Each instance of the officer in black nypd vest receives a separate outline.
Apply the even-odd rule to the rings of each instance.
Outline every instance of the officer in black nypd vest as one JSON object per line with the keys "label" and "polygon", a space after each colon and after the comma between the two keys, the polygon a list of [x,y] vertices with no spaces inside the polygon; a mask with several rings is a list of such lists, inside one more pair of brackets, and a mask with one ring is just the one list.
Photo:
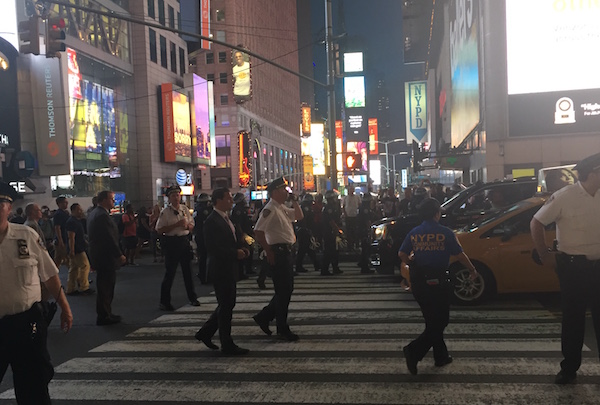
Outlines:
{"label": "officer in black nypd vest", "polygon": [[423,220],[422,224],[411,230],[403,242],[398,253],[403,266],[409,266],[412,289],[413,294],[422,311],[426,323],[425,331],[403,349],[408,370],[413,375],[417,375],[417,365],[432,347],[436,367],[440,367],[452,362],[452,358],[449,354],[443,336],[444,330],[449,322],[449,315],[451,286],[449,280],[448,269],[451,256],[457,256],[460,263],[470,270],[472,280],[478,276],[476,269],[464,252],[453,231],[446,227],[439,224],[441,213],[439,201],[433,198],[426,198],[418,208]]}
{"label": "officer in black nypd vest", "polygon": [[199,268],[197,276],[202,284],[207,284],[212,281],[210,276],[207,272],[207,254],[203,232],[203,225],[213,209],[210,197],[207,193],[201,193],[198,197],[195,207],[194,217],[195,225],[194,227],[198,258]]}
{"label": "officer in black nypd vest", "polygon": [[[323,210],[323,238],[324,250],[323,263],[320,274],[323,276],[329,276],[333,274],[341,274],[342,272],[339,268],[339,253],[336,238],[342,235],[341,226],[341,208],[337,196],[333,190],[329,190],[324,194],[327,202]],[[331,263],[333,273],[329,272],[328,268]]]}

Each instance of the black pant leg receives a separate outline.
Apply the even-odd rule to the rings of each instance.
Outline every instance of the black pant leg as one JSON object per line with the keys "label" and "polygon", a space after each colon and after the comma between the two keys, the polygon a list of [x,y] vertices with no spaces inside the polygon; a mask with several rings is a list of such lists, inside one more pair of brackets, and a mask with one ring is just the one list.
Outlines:
{"label": "black pant leg", "polygon": [[182,249],[181,259],[180,261],[184,283],[186,291],[187,296],[189,301],[196,301],[197,297],[191,272],[191,258],[190,251],[188,246],[184,246]]}
{"label": "black pant leg", "polygon": [[231,335],[231,327],[233,311],[236,303],[236,286],[235,281],[231,280],[229,281],[215,281],[215,292],[217,300],[219,304],[217,318],[218,316],[218,324],[219,336],[222,348],[232,348],[234,345]]}
{"label": "black pant leg", "polygon": [[179,263],[179,257],[177,256],[179,252],[172,239],[166,237],[164,238],[165,252],[165,273],[161,285],[161,292],[160,303],[166,305],[171,305],[171,293],[170,293],[175,276],[176,270]]}
{"label": "black pant leg", "polygon": [[289,305],[293,291],[294,285],[293,265],[291,258],[291,253],[284,250],[275,252],[275,267],[272,275],[275,293],[272,302],[274,307],[278,333],[284,333],[288,331],[289,327],[287,322]]}
{"label": "black pant leg", "polygon": [[105,268],[103,269],[96,269],[97,275],[96,281],[97,285],[96,310],[99,319],[103,319],[111,315],[112,315],[112,303],[114,296],[114,291],[116,280],[116,269]]}

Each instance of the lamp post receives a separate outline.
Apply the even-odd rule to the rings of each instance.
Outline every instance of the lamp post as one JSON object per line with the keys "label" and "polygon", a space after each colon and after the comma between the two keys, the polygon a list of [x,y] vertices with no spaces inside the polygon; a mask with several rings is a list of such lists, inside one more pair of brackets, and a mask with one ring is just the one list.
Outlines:
{"label": "lamp post", "polygon": [[[384,145],[385,147],[386,163],[386,174],[387,172],[386,179],[388,187],[390,183],[389,166],[389,161],[388,144],[396,142],[405,141],[404,137],[388,141],[380,141],[378,140],[374,142],[376,142]],[[395,166],[395,162],[394,160],[394,164]]]}

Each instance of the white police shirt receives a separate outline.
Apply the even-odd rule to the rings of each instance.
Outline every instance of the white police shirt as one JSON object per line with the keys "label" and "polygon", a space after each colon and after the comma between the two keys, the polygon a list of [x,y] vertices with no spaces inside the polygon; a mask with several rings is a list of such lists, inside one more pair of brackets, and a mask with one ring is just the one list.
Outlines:
{"label": "white police shirt", "polygon": [[35,302],[41,301],[41,290],[40,281],[45,282],[52,277],[58,274],[58,270],[53,261],[46,250],[44,243],[33,229],[24,225],[9,223],[7,233],[0,245],[0,317],[22,313],[30,309]]}
{"label": "white police shirt", "polygon": [[295,243],[296,239],[292,223],[296,220],[295,210],[278,203],[271,198],[260,214],[259,218],[254,228],[255,231],[261,231],[265,233],[266,240],[269,245],[280,244],[291,244]]}
{"label": "white police shirt", "polygon": [[570,255],[584,255],[590,260],[600,260],[600,191],[592,196],[584,189],[580,182],[564,187],[553,194],[533,217],[545,226],[556,221],[557,230],[558,250]]}
{"label": "white police shirt", "polygon": [[[188,209],[184,204],[180,204],[177,210],[171,205],[166,206],[168,207],[163,208],[160,214],[155,227],[156,230],[161,229],[160,228],[176,224],[178,222],[183,218],[186,218],[187,224],[193,223],[193,219]],[[189,230],[185,227],[178,227],[164,234],[168,236],[185,236],[189,234]]]}

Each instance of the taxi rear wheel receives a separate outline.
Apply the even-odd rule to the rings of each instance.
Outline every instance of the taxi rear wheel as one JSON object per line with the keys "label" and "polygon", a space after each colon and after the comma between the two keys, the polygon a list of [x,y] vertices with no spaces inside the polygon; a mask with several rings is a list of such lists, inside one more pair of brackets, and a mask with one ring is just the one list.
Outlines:
{"label": "taxi rear wheel", "polygon": [[469,270],[460,263],[450,269],[453,302],[462,305],[478,305],[494,294],[496,289],[494,277],[489,269],[481,265],[475,265],[479,274],[475,280],[471,280]]}

